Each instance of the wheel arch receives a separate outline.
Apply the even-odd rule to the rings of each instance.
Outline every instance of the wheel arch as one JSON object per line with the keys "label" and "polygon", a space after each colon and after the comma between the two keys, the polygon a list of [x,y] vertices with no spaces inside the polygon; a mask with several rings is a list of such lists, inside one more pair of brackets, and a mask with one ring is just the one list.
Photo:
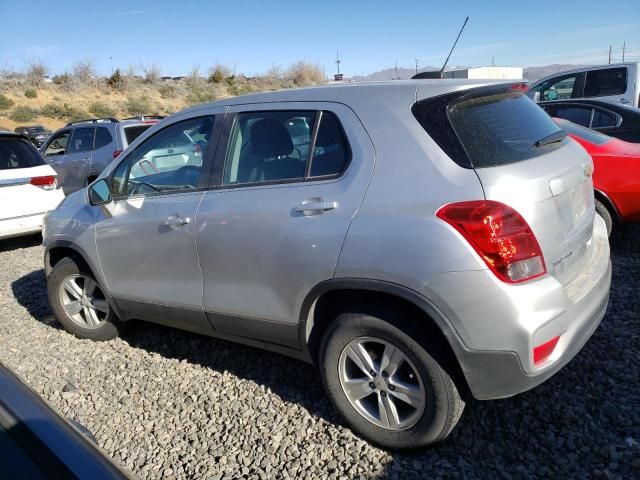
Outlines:
{"label": "wheel arch", "polygon": [[438,352],[428,352],[434,356],[437,355],[456,383],[461,393],[466,396],[470,390],[460,362],[458,353],[463,349],[461,340],[442,312],[428,299],[416,292],[403,286],[385,281],[351,278],[329,280],[319,284],[311,290],[305,299],[301,311],[299,329],[300,343],[306,351],[306,355],[313,363],[317,364],[322,337],[332,320],[340,313],[348,311],[350,307],[367,305],[374,302],[400,309],[410,310],[422,321],[427,332],[433,336],[440,348]]}
{"label": "wheel arch", "polygon": [[618,210],[614,203],[608,195],[600,190],[594,187],[594,197],[598,200],[607,208],[611,215],[614,222],[619,223],[622,221]]}

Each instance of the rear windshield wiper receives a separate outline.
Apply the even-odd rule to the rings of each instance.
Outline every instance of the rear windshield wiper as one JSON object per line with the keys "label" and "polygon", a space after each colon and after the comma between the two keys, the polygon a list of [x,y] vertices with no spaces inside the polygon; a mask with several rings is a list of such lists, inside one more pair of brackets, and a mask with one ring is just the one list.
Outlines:
{"label": "rear windshield wiper", "polygon": [[535,142],[534,145],[536,147],[540,147],[548,145],[552,143],[560,142],[567,136],[567,132],[563,130],[558,131],[553,133]]}

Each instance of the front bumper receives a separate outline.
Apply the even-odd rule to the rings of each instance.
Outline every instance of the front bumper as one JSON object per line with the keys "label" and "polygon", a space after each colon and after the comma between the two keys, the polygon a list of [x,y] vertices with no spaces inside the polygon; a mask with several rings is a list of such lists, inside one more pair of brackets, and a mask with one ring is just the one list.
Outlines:
{"label": "front bumper", "polygon": [[[452,347],[474,397],[478,399],[504,398],[526,391],[543,382],[557,372],[575,356],[597,328],[606,311],[611,281],[611,262],[606,228],[601,218],[596,216],[589,254],[590,258],[585,267],[567,284],[563,285],[551,275],[518,285],[509,285],[499,281],[488,271],[451,272],[439,274],[428,286],[438,302],[438,306],[450,323],[456,333],[451,338]],[[557,336],[561,337],[549,358],[538,364],[533,360],[533,349]]]}

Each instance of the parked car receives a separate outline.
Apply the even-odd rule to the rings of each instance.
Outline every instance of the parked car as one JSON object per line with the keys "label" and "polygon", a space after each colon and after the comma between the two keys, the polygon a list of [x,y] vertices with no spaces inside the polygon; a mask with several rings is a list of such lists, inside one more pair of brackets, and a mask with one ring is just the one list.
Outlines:
{"label": "parked car", "polygon": [[99,118],[79,121],[68,123],[65,127],[54,132],[41,149],[46,161],[52,165],[59,175],[59,182],[65,193],[69,194],[91,183],[109,163],[144,131],[157,123],[158,119],[130,120],[120,121],[114,118]]}
{"label": "parked car", "polygon": [[40,125],[33,125],[31,126],[20,126],[15,128],[15,132],[23,135],[30,141],[38,148],[48,139],[52,132],[44,127]]}
{"label": "parked car", "polygon": [[595,191],[595,209],[605,221],[609,234],[613,227],[614,223],[640,222],[640,145],[623,141],[583,127],[562,119],[555,119],[556,123],[584,148],[592,157],[594,164],[593,182]]}
{"label": "parked car", "polygon": [[41,231],[44,214],[48,211],[54,209],[65,196],[57,184],[56,172],[48,165],[44,161],[33,145],[21,135],[11,132],[0,132],[0,239],[34,233]]}
{"label": "parked car", "polygon": [[609,103],[597,100],[560,100],[556,101],[539,102],[539,106],[545,110],[550,116],[567,120],[574,123],[600,132],[609,136],[615,137],[628,142],[640,143],[640,108],[630,107],[626,105]]}
{"label": "parked car", "polygon": [[8,369],[0,363],[0,447],[0,470],[3,478],[44,479],[90,478],[95,479],[127,479],[127,475],[107,458],[104,454],[86,435],[87,430],[60,417],[32,390]]}
{"label": "parked car", "polygon": [[[422,80],[298,89],[232,98],[183,111],[146,131],[87,189],[74,193],[46,218],[45,266],[50,304],[57,319],[68,331],[81,338],[106,341],[118,335],[130,320],[141,319],[281,352],[316,364],[330,400],[356,432],[373,442],[391,448],[414,448],[443,440],[456,425],[469,395],[479,399],[503,398],[528,390],[549,378],[573,358],[596,329],[607,308],[611,271],[606,224],[594,211],[591,157],[521,91],[521,84]],[[158,173],[136,168],[166,140],[194,130],[204,137],[199,165],[172,164],[172,168]],[[288,125],[302,122],[313,127],[304,156],[299,157]]]}
{"label": "parked car", "polygon": [[555,100],[595,98],[610,103],[619,103],[636,107],[640,107],[640,63],[622,63],[610,65],[586,67],[555,74],[546,77],[532,84],[526,94],[537,102],[542,101]]}

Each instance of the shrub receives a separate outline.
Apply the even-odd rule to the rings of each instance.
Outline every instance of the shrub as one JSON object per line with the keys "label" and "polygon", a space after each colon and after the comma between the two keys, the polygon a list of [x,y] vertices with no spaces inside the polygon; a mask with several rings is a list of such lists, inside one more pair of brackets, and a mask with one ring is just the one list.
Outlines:
{"label": "shrub", "polygon": [[157,82],[160,76],[160,67],[156,64],[152,64],[150,65],[141,65],[142,70],[144,74],[143,79],[144,83],[153,83]]}
{"label": "shrub", "polygon": [[152,107],[149,98],[146,96],[142,95],[138,97],[128,97],[124,105],[124,109],[128,115],[135,116],[147,114],[151,113]]}
{"label": "shrub", "polygon": [[32,120],[38,114],[34,110],[29,107],[20,105],[16,107],[9,116],[10,119],[19,122],[27,122]]}
{"label": "shrub", "polygon": [[158,91],[162,99],[168,99],[175,98],[176,94],[176,89],[174,85],[167,84],[163,84],[158,87]]}
{"label": "shrub", "polygon": [[321,83],[325,81],[325,76],[321,67],[304,61],[299,61],[290,66],[286,73],[286,78],[292,81],[297,86],[303,86]]}
{"label": "shrub", "polygon": [[62,119],[77,120],[89,117],[88,113],[83,110],[65,103],[61,104],[49,103],[42,107],[40,114],[49,118]]}
{"label": "shrub", "polygon": [[208,82],[218,84],[223,82],[225,78],[230,77],[232,74],[231,70],[228,66],[220,64],[215,64],[217,65],[212,66],[209,70]]}
{"label": "shrub", "polygon": [[25,89],[24,95],[27,99],[28,98],[32,99],[37,97],[37,91],[33,89],[27,89],[26,91]]}
{"label": "shrub", "polygon": [[213,101],[216,99],[216,95],[214,91],[205,87],[194,86],[190,88],[189,92],[185,100],[190,105],[205,103]]}
{"label": "shrub", "polygon": [[48,69],[41,60],[36,58],[32,58],[27,65],[26,78],[29,85],[33,87],[38,87],[42,85],[44,81],[44,77],[48,74]]}
{"label": "shrub", "polygon": [[14,101],[5,95],[4,94],[0,94],[0,110],[5,110],[10,108],[14,105]]}
{"label": "shrub", "polygon": [[57,75],[55,75],[52,79],[53,83],[57,85],[63,85],[71,82],[71,76],[70,74],[65,72],[65,73]]}
{"label": "shrub", "polygon": [[82,61],[78,62],[73,65],[72,70],[73,78],[77,80],[80,84],[88,84],[92,82],[96,74],[95,72],[94,63],[92,60],[87,59]]}
{"label": "shrub", "polygon": [[119,68],[118,67],[108,79],[107,77],[107,84],[111,87],[115,89],[120,89],[122,88],[124,84],[124,80]]}
{"label": "shrub", "polygon": [[115,109],[112,108],[108,105],[104,103],[98,102],[92,102],[89,107],[89,112],[99,117],[114,117],[117,113]]}

